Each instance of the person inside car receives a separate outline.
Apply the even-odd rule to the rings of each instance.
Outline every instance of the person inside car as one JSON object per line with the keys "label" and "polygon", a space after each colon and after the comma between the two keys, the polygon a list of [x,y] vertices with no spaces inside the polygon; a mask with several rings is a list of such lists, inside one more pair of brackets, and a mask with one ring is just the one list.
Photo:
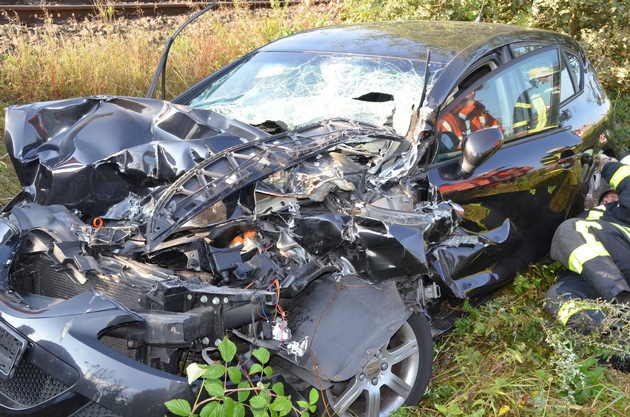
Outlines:
{"label": "person inside car", "polygon": [[600,324],[605,316],[594,304],[580,303],[580,299],[600,299],[620,303],[630,303],[630,213],[630,155],[620,160],[604,156],[597,161],[603,177],[612,187],[601,194],[598,206],[584,213],[576,218],[568,219],[559,226],[554,235],[551,248],[551,257],[564,265],[569,270],[559,274],[557,282],[547,291],[545,305],[548,312],[564,325],[588,328]]}
{"label": "person inside car", "polygon": [[519,96],[514,106],[514,119],[513,128],[516,133],[540,131],[547,127],[549,122],[547,115],[552,101],[553,95],[556,90],[553,86],[552,78],[554,74],[553,68],[546,66],[528,69],[529,84],[529,88]]}
{"label": "person inside car", "polygon": [[460,142],[447,145],[445,145],[448,151],[460,150],[464,137],[471,133],[482,129],[494,127],[501,129],[500,124],[497,119],[492,116],[481,101],[475,99],[476,92],[483,87],[483,85],[478,88],[472,90],[465,96],[463,100],[452,108],[438,123],[438,132],[442,133],[449,132],[458,138]]}

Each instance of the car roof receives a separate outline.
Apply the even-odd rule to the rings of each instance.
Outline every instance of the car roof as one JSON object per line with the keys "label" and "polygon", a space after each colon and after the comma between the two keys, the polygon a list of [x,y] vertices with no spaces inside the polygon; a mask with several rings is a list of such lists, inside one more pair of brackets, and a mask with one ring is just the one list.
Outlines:
{"label": "car roof", "polygon": [[426,59],[427,50],[431,50],[431,60],[446,63],[450,62],[464,50],[470,50],[469,58],[481,55],[491,49],[516,41],[532,41],[548,43],[563,43],[570,42],[569,38],[553,32],[510,25],[471,22],[437,21],[387,21],[370,23],[331,26],[308,30],[278,40],[259,49],[259,51],[300,51],[329,52],[410,58],[421,60]]}

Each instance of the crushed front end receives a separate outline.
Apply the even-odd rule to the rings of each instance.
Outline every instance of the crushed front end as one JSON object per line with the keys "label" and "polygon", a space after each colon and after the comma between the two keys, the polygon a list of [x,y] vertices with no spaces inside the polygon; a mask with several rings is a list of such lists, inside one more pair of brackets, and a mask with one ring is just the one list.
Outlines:
{"label": "crushed front end", "polygon": [[[154,101],[96,97],[82,100],[9,108],[5,138],[25,190],[2,213],[0,309],[0,410],[7,415],[39,415],[42,411],[71,416],[163,416],[165,399],[195,397],[198,386],[189,386],[183,375],[187,363],[216,360],[216,343],[227,336],[238,342],[242,355],[259,345],[270,349],[297,384],[329,386],[354,374],[367,361],[366,352],[381,345],[414,313],[440,298],[440,279],[426,254],[452,236],[459,225],[455,205],[441,201],[417,166],[423,149],[388,130],[346,120],[329,120],[305,128],[272,136],[212,113]],[[358,340],[351,333],[335,337],[332,301],[339,293],[355,307],[339,310],[351,327],[374,326],[374,331]],[[89,137],[97,137],[102,119],[106,119],[116,143],[98,144]],[[334,338],[339,347],[354,353],[344,358],[329,348]],[[319,332],[313,321],[316,314],[331,325]],[[134,146],[124,146],[127,135]]]}

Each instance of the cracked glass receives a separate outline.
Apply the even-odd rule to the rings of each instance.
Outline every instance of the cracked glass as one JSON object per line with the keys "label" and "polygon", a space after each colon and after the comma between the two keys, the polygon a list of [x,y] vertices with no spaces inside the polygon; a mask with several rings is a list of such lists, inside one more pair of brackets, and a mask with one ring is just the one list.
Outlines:
{"label": "cracked glass", "polygon": [[[223,115],[255,126],[272,124],[284,130],[291,130],[330,118],[345,118],[380,126],[392,127],[400,135],[407,133],[413,109],[419,102],[423,87],[425,62],[387,57],[283,52],[261,52],[244,61],[190,101],[190,106],[214,110]],[[431,66],[430,84],[436,78],[440,68]]]}

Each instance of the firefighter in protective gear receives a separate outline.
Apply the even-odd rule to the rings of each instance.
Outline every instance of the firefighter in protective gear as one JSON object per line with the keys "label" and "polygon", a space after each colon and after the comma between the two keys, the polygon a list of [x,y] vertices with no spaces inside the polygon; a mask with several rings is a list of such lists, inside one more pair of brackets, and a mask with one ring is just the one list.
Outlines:
{"label": "firefighter in protective gear", "polygon": [[567,220],[558,227],[553,238],[551,249],[552,258],[562,263],[569,271],[559,276],[558,282],[549,289],[546,296],[545,307],[562,325],[597,325],[603,318],[603,313],[591,304],[580,303],[579,299],[600,299],[630,304],[630,165],[625,164],[604,156],[599,159],[602,178],[610,184],[617,196],[609,194],[609,200],[604,199],[600,205],[590,210],[580,217]]}
{"label": "firefighter in protective gear", "polygon": [[476,90],[473,90],[466,95],[464,99],[443,117],[438,123],[438,132],[449,132],[455,135],[459,139],[459,143],[453,145],[449,151],[460,149],[464,137],[471,133],[482,129],[494,127],[501,129],[499,122],[489,113],[484,105],[479,101],[475,99]]}
{"label": "firefighter in protective gear", "polygon": [[552,83],[553,69],[545,66],[532,68],[528,70],[528,74],[531,86],[519,96],[515,104],[513,128],[515,132],[534,132],[542,130],[549,126],[548,115],[554,89]]}

